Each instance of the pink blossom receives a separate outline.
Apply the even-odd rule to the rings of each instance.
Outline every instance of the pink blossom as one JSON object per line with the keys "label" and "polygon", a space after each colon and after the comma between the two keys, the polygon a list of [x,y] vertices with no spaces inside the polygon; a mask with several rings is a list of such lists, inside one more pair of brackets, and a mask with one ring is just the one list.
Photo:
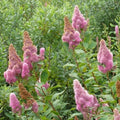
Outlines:
{"label": "pink blossom", "polygon": [[98,62],[102,65],[98,65],[99,72],[100,71],[102,72],[105,73],[111,70],[113,66],[113,55],[110,51],[106,46],[106,44],[104,40],[102,39],[100,42],[100,46],[99,51],[97,57]]}
{"label": "pink blossom", "polygon": [[73,40],[69,42],[69,47],[70,49],[74,49],[80,42],[81,41],[82,41],[79,36],[80,36],[79,32],[75,31],[74,36],[73,34],[74,39]]}
{"label": "pink blossom", "polygon": [[14,65],[13,69],[12,69],[15,75],[17,75],[21,74],[22,68],[22,62],[19,64]]}
{"label": "pink blossom", "polygon": [[70,50],[71,49],[75,49],[73,48],[77,47],[80,42],[81,41],[83,40],[80,39],[80,35],[79,32],[75,31],[72,33],[65,32],[65,34],[63,34],[62,38],[63,42],[68,42]]}
{"label": "pink blossom", "polygon": [[114,120],[120,120],[120,113],[119,112],[115,107],[114,112]]}
{"label": "pink blossom", "polygon": [[[50,85],[47,81],[46,83],[41,86],[43,87],[47,90],[50,86]],[[39,88],[35,87],[35,92],[36,90],[37,95],[41,96],[41,94],[38,89]],[[36,82],[38,83],[42,83],[41,82],[40,80],[38,81]],[[38,86],[37,84],[35,85]]]}
{"label": "pink blossom", "polygon": [[15,113],[18,112],[19,114],[20,115],[22,111],[22,108],[19,101],[18,100],[15,94],[13,93],[11,93],[10,96],[10,107],[11,107],[13,112]]}
{"label": "pink blossom", "polygon": [[35,53],[33,53],[31,59],[30,58],[31,62],[38,62],[39,60],[39,56]]}
{"label": "pink blossom", "polygon": [[80,38],[80,34],[78,31],[74,31],[76,30],[74,29],[69,21],[68,17],[65,17],[64,20],[64,33],[62,37],[62,41],[65,42],[67,42],[69,44],[69,48],[73,50],[76,48],[74,47],[77,47],[80,42],[81,41],[82,41]]}
{"label": "pink blossom", "polygon": [[49,84],[47,81],[44,85],[41,86],[44,87],[46,89],[48,89],[50,85]]}
{"label": "pink blossom", "polygon": [[21,74],[22,68],[22,62],[19,56],[18,56],[16,51],[13,45],[14,44],[10,44],[9,49],[9,64],[8,69],[4,72],[4,76],[6,80],[6,83],[7,81],[10,85],[11,84],[17,81],[16,76],[19,76],[17,75]]}
{"label": "pink blossom", "polygon": [[29,67],[27,63],[23,63],[22,70],[22,76],[21,74],[22,78],[27,77],[29,77],[30,76],[29,71],[30,73]]}
{"label": "pink blossom", "polygon": [[119,36],[119,28],[117,24],[115,27],[116,38],[117,37]]}
{"label": "pink blossom", "polygon": [[35,90],[37,94],[37,95],[41,96],[41,95],[38,89],[36,87]]}
{"label": "pink blossom", "polygon": [[26,57],[24,60],[24,62],[28,64],[30,70],[34,69],[33,68],[32,63],[29,58]]}
{"label": "pink blossom", "polygon": [[86,21],[83,15],[79,10],[78,6],[76,5],[74,9],[74,13],[72,19],[72,24],[73,28],[74,28],[81,33],[81,29],[82,30],[86,31],[88,24],[88,20],[89,22],[88,18]]}
{"label": "pink blossom", "polygon": [[40,60],[44,60],[45,59],[44,56],[45,52],[45,48],[40,48],[40,55],[39,56]]}
{"label": "pink blossom", "polygon": [[[110,106],[106,103],[102,103],[102,106],[104,107],[108,107]],[[100,102],[104,102],[104,101],[101,97],[100,100],[99,98]]]}
{"label": "pink blossom", "polygon": [[[26,50],[30,50],[32,53],[36,53],[37,51],[37,47],[32,44],[28,45],[22,47],[24,48],[22,48],[25,53]],[[24,44],[26,44],[25,42]],[[26,42],[27,42],[27,41],[26,40]]]}
{"label": "pink blossom", "polygon": [[45,7],[47,7],[47,2],[45,2]]}
{"label": "pink blossom", "polygon": [[28,49],[27,48],[24,52],[23,56],[24,60],[26,58],[30,59],[31,55],[31,51]]}
{"label": "pink blossom", "polygon": [[6,69],[8,70],[4,72],[4,78],[6,79],[6,83],[7,81],[10,85],[11,84],[17,81],[16,77],[14,73],[11,69]]}
{"label": "pink blossom", "polygon": [[99,106],[98,102],[96,97],[92,95],[89,95],[89,94],[81,85],[77,79],[75,79],[73,83],[74,87],[72,88],[74,88],[75,98],[76,105],[76,109],[82,113],[85,120],[87,120],[91,118],[92,116],[92,115],[96,113],[97,109]]}
{"label": "pink blossom", "polygon": [[32,70],[33,66],[32,68],[32,64],[33,62],[37,62],[42,59],[43,59],[43,54],[41,59],[40,59],[38,54],[37,56],[37,48],[34,44],[33,46],[33,42],[29,36],[29,34],[26,30],[24,33],[24,44],[22,49],[24,52],[24,56],[23,54],[24,59],[24,63],[25,61],[28,65],[30,70]]}
{"label": "pink blossom", "polygon": [[38,111],[38,105],[36,101],[32,104],[32,109],[34,113],[37,113]]}

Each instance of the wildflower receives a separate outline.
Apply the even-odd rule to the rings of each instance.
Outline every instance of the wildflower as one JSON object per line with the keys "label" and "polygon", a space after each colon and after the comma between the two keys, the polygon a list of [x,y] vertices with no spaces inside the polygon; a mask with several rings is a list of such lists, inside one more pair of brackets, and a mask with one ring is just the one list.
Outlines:
{"label": "wildflower", "polygon": [[[30,37],[29,36],[28,32],[26,30],[24,33],[24,38],[23,42],[24,44],[22,50],[23,48],[24,54],[24,58],[25,60],[27,56],[27,60],[28,58],[30,62],[38,62],[39,60],[37,54],[37,50],[36,46],[34,46],[32,41]],[[35,58],[34,59],[34,57],[35,57]]]}
{"label": "wildflower", "polygon": [[28,109],[31,105],[32,107],[33,112],[37,113],[38,111],[38,105],[36,101],[35,101],[33,97],[26,89],[21,82],[20,84],[19,82],[19,87],[20,95],[22,99],[26,100],[26,104],[25,102],[24,105],[25,109]]}
{"label": "wildflower", "polygon": [[115,27],[116,38],[117,37],[119,37],[119,28],[117,24]]}
{"label": "wildflower", "polygon": [[74,28],[81,33],[82,30],[86,31],[88,24],[88,20],[89,22],[88,18],[86,21],[83,15],[79,10],[78,6],[76,5],[74,9],[74,13],[72,19],[72,24],[73,28]]}
{"label": "wildflower", "polygon": [[46,89],[48,89],[50,85],[49,84],[47,81],[44,85],[41,86],[44,87]]}
{"label": "wildflower", "polygon": [[27,63],[23,63],[22,72],[22,78],[29,77],[30,76],[29,73],[29,67]]}
{"label": "wildflower", "polygon": [[24,42],[23,48],[22,48],[24,52],[23,56],[24,58],[24,63],[25,61],[28,65],[30,70],[32,70],[33,66],[32,65],[33,62],[38,62],[40,60],[44,60],[44,55],[45,49],[41,48],[40,52],[42,51],[42,54],[40,53],[41,55],[37,55],[37,49],[35,45],[33,45],[33,43],[30,37],[29,36],[29,35],[27,31],[25,31],[24,33],[24,37],[23,44]]}
{"label": "wildflower", "polygon": [[32,109],[34,113],[37,113],[38,111],[38,105],[36,101],[32,104]]}
{"label": "wildflower", "polygon": [[[108,107],[110,106],[106,103],[102,103],[102,106],[107,107]],[[104,101],[101,97],[100,100],[99,98],[100,102],[104,102]]]}
{"label": "wildflower", "polygon": [[120,115],[119,111],[115,108],[113,112],[114,112],[114,120],[120,120]]}
{"label": "wildflower", "polygon": [[17,80],[14,73],[11,69],[6,69],[8,70],[4,72],[4,78],[5,78],[7,83],[11,84],[17,81]]}
{"label": "wildflower", "polygon": [[40,60],[44,60],[45,48],[40,48],[40,55],[39,56]]}
{"label": "wildflower", "polygon": [[100,71],[102,72],[105,73],[111,70],[113,66],[113,55],[110,51],[106,46],[106,44],[104,40],[102,39],[100,42],[100,46],[99,51],[97,57],[97,59],[100,64],[101,65],[98,65],[99,72]]}
{"label": "wildflower", "polygon": [[[117,79],[116,85],[116,89],[117,97],[120,98],[120,81],[118,80]],[[120,99],[118,99],[119,105],[120,103]]]}
{"label": "wildflower", "polygon": [[26,100],[34,97],[26,90],[26,89],[22,83],[19,83],[19,89],[21,98]]}
{"label": "wildflower", "polygon": [[17,54],[15,49],[12,44],[10,44],[9,49],[9,69],[14,69],[12,68],[16,65],[20,66],[19,67],[20,70],[22,66],[22,62],[20,58]]}
{"label": "wildflower", "polygon": [[69,21],[69,20],[66,16],[64,19],[64,33],[62,37],[62,41],[65,42],[67,42],[69,44],[69,48],[72,49],[73,49],[81,42],[79,41],[83,41],[80,39],[80,35],[79,32],[74,30],[74,29]]}
{"label": "wildflower", "polygon": [[10,96],[10,107],[11,107],[13,112],[16,113],[18,112],[19,114],[20,115],[22,111],[22,108],[19,101],[18,100],[15,94],[13,93],[11,93]]}
{"label": "wildflower", "polygon": [[[50,85],[47,81],[46,83],[41,86],[43,87],[47,90],[49,87]],[[38,88],[38,84],[36,84],[35,90],[37,94],[37,95],[41,96],[41,94],[38,89],[37,86]],[[37,83],[41,83],[40,78],[37,82]]]}
{"label": "wildflower", "polygon": [[95,114],[97,110],[97,109],[99,106],[98,102],[96,97],[92,95],[89,95],[87,91],[83,88],[77,79],[75,79],[73,83],[74,87],[75,98],[76,104],[76,109],[82,113],[85,120],[87,120],[91,118],[93,114]]}
{"label": "wildflower", "polygon": [[21,74],[22,68],[22,62],[20,58],[17,54],[15,49],[12,44],[10,44],[9,49],[9,64],[8,69],[4,72],[4,76],[6,80],[6,83],[7,81],[10,85],[11,84],[17,81],[16,76],[19,76],[17,75]]}

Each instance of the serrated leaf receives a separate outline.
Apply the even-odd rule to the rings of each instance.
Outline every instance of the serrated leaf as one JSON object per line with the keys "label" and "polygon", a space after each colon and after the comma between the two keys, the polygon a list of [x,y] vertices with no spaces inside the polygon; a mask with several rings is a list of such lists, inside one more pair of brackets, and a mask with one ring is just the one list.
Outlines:
{"label": "serrated leaf", "polygon": [[77,73],[73,72],[69,74],[70,77],[79,78]]}
{"label": "serrated leaf", "polygon": [[115,81],[111,81],[109,84],[109,87],[111,87],[115,85]]}
{"label": "serrated leaf", "polygon": [[81,116],[83,114],[81,113],[75,113],[71,115],[69,119],[68,117],[68,120],[75,117],[76,116]]}
{"label": "serrated leaf", "polygon": [[13,115],[7,112],[5,112],[5,115],[9,117],[10,119],[14,119]]}
{"label": "serrated leaf", "polygon": [[48,79],[48,70],[46,68],[43,72],[42,70],[41,77],[41,82],[46,83]]}
{"label": "serrated leaf", "polygon": [[52,97],[52,95],[48,95],[50,96],[46,96],[45,99],[48,101],[50,101]]}
{"label": "serrated leaf", "polygon": [[80,49],[76,49],[75,52],[77,54],[84,54],[85,52],[84,51]]}
{"label": "serrated leaf", "polygon": [[55,93],[52,97],[52,100],[56,99],[58,96],[62,95],[64,91],[63,91],[59,93]]}
{"label": "serrated leaf", "polygon": [[69,63],[68,63],[64,65],[63,68],[70,67],[74,67],[76,65]]}
{"label": "serrated leaf", "polygon": [[58,115],[60,114],[56,111],[50,111],[56,115]]}

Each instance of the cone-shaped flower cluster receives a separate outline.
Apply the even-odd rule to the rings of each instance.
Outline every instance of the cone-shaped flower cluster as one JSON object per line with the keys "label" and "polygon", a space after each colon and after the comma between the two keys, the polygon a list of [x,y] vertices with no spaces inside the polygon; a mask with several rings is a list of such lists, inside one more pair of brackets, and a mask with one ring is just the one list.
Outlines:
{"label": "cone-shaped flower cluster", "polygon": [[83,15],[79,10],[78,6],[76,5],[74,9],[74,13],[72,19],[72,24],[73,28],[74,28],[81,33],[82,30],[86,31],[88,24],[88,20],[89,22],[88,18],[86,21]]}
{"label": "cone-shaped flower cluster", "polygon": [[120,120],[120,113],[119,112],[115,107],[114,112],[114,120]]}
{"label": "cone-shaped flower cluster", "polygon": [[62,41],[65,42],[67,42],[69,44],[69,48],[72,49],[73,49],[81,42],[79,41],[83,41],[80,39],[80,35],[79,32],[74,30],[74,29],[69,21],[69,20],[66,16],[64,19],[64,33],[62,37]]}
{"label": "cone-shaped flower cluster", "polygon": [[38,62],[40,60],[44,60],[45,48],[41,48],[40,51],[40,55],[37,55],[37,50],[36,46],[34,46],[32,41],[30,37],[29,36],[28,32],[26,30],[24,33],[24,38],[23,42],[24,44],[22,50],[23,48],[24,54],[23,56],[24,58],[23,62],[27,64],[23,64],[22,70],[23,68],[22,73],[22,77],[25,78],[23,77],[28,77],[29,75],[29,71],[33,69],[32,63],[34,62]]}
{"label": "cone-shaped flower cluster", "polygon": [[33,112],[37,113],[38,111],[38,105],[36,101],[35,101],[33,97],[26,89],[21,82],[20,84],[19,82],[19,87],[20,95],[22,99],[26,100],[26,103],[24,104],[25,108],[26,109],[30,107],[31,105],[32,107]]}
{"label": "cone-shaped flower cluster", "polygon": [[92,115],[96,113],[97,109],[99,106],[98,102],[96,97],[92,95],[89,95],[87,91],[83,88],[77,79],[75,79],[73,83],[74,87],[75,98],[76,104],[76,106],[77,104],[76,109],[82,113],[85,120],[89,120],[92,116]]}
{"label": "cone-shaped flower cluster", "polygon": [[34,46],[32,41],[29,36],[28,32],[25,31],[24,34],[24,41],[23,39],[24,44],[22,50],[23,48],[24,54],[24,58],[23,63],[20,58],[17,54],[15,49],[12,44],[10,44],[9,49],[9,65],[8,69],[4,72],[4,76],[6,80],[6,83],[7,81],[10,85],[11,84],[17,81],[16,76],[17,76],[21,74],[22,78],[26,78],[30,76],[30,69],[31,71],[33,67],[32,64],[33,62],[37,62],[41,60],[44,60],[45,48],[41,48],[40,51],[40,55],[37,55],[37,50],[36,46]]}
{"label": "cone-shaped flower cluster", "polygon": [[10,84],[14,83],[14,81],[15,83],[17,79],[16,78],[17,75],[21,74],[22,68],[22,62],[20,58],[17,54],[15,49],[12,44],[10,44],[9,49],[9,65],[8,69],[4,72],[4,76],[6,80],[6,82],[8,82]]}
{"label": "cone-shaped flower cluster", "polygon": [[97,59],[100,64],[101,65],[98,65],[99,72],[100,71],[102,72],[105,73],[111,70],[113,66],[113,55],[110,51],[106,46],[106,44],[104,40],[102,39],[100,42],[100,46],[99,51],[97,57]]}
{"label": "cone-shaped flower cluster", "polygon": [[32,108],[33,112],[36,113],[38,112],[38,105],[36,101],[34,103],[33,101]]}
{"label": "cone-shaped flower cluster", "polygon": [[28,64],[24,62],[22,68],[22,75],[21,73],[22,78],[29,77],[30,76],[29,72],[30,72]]}
{"label": "cone-shaped flower cluster", "polygon": [[10,108],[11,106],[12,110],[14,113],[18,113],[20,115],[22,111],[22,108],[19,101],[18,100],[15,94],[13,93],[11,93],[10,96]]}

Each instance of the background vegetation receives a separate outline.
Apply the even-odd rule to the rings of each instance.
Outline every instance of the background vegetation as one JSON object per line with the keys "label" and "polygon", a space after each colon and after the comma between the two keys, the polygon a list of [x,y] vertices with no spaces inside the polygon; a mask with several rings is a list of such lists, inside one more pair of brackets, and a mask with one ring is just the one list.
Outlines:
{"label": "background vegetation", "polygon": [[[118,47],[116,47],[114,28],[116,24],[120,25],[119,21],[120,21],[120,0],[60,0],[54,1],[56,0],[0,0],[0,41],[1,45],[0,50],[0,89],[1,93],[0,94],[0,120],[18,119],[17,117],[12,115],[11,109],[9,106],[9,94],[14,91],[18,91],[17,87],[12,87],[7,84],[3,76],[4,71],[8,68],[8,48],[11,42],[17,50],[17,52],[22,59],[23,53],[22,49],[23,43],[23,32],[28,31],[33,42],[37,46],[38,50],[42,47],[45,47],[46,51],[44,64],[43,69],[50,70],[48,80],[51,86],[56,88],[50,90],[52,95],[56,92],[62,94],[58,98],[59,94],[56,94],[56,100],[59,100],[58,110],[62,116],[64,120],[70,118],[68,119],[72,120],[75,115],[79,115],[82,120],[80,113],[76,111],[75,107],[75,103],[73,91],[73,79],[77,78],[77,79],[81,80],[79,75],[83,74],[84,79],[90,93],[95,94],[100,95],[99,87],[98,87],[93,79],[91,72],[92,71],[95,72],[96,77],[102,89],[107,89],[102,87],[106,82],[106,76],[98,71],[97,66],[97,61],[96,56],[97,54],[96,39],[97,36],[99,40],[103,37],[108,42],[108,36],[112,37],[111,38],[112,44],[111,50],[113,50],[113,54],[116,55],[114,62],[115,64],[119,65],[119,61],[117,64],[117,60],[119,59]],[[81,45],[78,46],[76,50],[76,57],[79,63],[79,67],[82,72],[78,73],[73,56],[71,50],[70,52],[64,43],[63,45],[61,38],[63,33],[64,23],[63,19],[65,15],[71,20],[73,14],[74,6],[77,4],[81,12],[85,17],[85,18],[89,18],[89,26],[87,31],[86,31],[83,45],[88,52],[86,53],[81,49]],[[113,81],[108,85],[113,88],[114,93],[115,91],[115,83],[118,78],[119,80],[119,69],[115,69],[116,76],[113,77]],[[113,109],[115,106],[115,101],[109,98],[109,94],[110,90],[108,89],[104,94],[107,101],[111,103]],[[86,57],[93,66],[90,72],[89,68],[86,64]],[[41,116],[41,120],[49,120],[49,118],[45,118],[46,115]],[[62,110],[59,110],[61,104],[65,104]],[[31,115],[29,119],[32,119],[32,113]],[[48,108],[41,110],[42,112]],[[54,98],[48,98],[54,100],[55,96]],[[25,119],[23,115],[23,119]]]}

